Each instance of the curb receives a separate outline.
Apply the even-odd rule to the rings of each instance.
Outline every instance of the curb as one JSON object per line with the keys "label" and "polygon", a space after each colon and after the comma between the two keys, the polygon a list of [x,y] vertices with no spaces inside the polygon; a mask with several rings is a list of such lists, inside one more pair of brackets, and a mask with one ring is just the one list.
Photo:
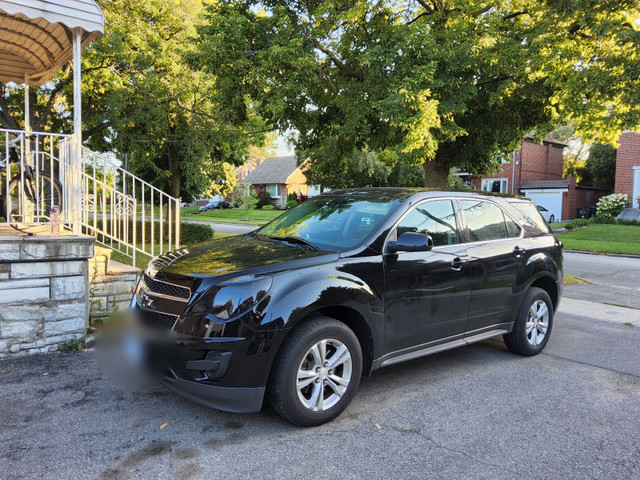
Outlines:
{"label": "curb", "polygon": [[603,256],[620,257],[625,258],[640,259],[640,255],[626,254],[609,253],[601,252],[583,251],[577,250],[571,250],[565,249],[564,252],[581,254],[599,256]]}

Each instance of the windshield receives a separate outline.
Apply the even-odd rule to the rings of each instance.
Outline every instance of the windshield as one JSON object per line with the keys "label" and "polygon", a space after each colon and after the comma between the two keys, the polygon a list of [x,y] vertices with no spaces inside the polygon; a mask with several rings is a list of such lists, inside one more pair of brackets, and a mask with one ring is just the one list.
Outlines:
{"label": "windshield", "polygon": [[284,214],[258,230],[257,235],[276,241],[288,241],[293,244],[306,244],[320,250],[338,251],[351,249],[361,244],[382,222],[397,201],[386,198],[366,198],[358,197],[322,195],[309,200]]}

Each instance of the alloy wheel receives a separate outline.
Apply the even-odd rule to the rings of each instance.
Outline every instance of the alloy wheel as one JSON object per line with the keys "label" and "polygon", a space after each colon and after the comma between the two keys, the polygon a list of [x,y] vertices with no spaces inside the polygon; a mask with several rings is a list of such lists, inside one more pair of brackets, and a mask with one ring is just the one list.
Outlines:
{"label": "alloy wheel", "polygon": [[337,339],[330,338],[321,340],[313,345],[304,356],[299,366],[296,381],[296,388],[299,400],[306,409],[319,412],[327,410],[338,403],[347,390],[352,377],[353,363],[351,353],[345,344]]}
{"label": "alloy wheel", "polygon": [[528,314],[528,319],[525,326],[525,330],[528,342],[533,346],[538,346],[544,339],[547,333],[549,322],[549,312],[547,304],[542,300],[536,300],[531,307]]}

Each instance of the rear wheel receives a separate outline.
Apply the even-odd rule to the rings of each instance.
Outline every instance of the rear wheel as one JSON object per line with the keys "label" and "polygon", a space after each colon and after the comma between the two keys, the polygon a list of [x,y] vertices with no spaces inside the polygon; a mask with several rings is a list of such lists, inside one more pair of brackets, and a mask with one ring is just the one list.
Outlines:
{"label": "rear wheel", "polygon": [[314,426],[330,421],[339,415],[349,404],[355,394],[362,373],[362,355],[360,345],[356,336],[351,329],[339,321],[326,317],[319,317],[299,326],[287,340],[274,364],[268,391],[271,403],[281,416],[295,424],[303,426]]}
{"label": "rear wheel", "polygon": [[512,332],[503,336],[506,345],[512,352],[527,356],[535,355],[541,352],[545,347],[549,339],[551,333],[553,321],[553,305],[549,296],[545,290],[535,287],[531,287],[526,293],[519,309]]}

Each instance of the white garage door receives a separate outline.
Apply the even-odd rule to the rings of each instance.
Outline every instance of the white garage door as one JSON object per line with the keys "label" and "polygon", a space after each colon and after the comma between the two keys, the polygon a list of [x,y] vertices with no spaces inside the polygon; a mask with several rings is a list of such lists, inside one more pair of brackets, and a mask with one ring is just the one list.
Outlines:
{"label": "white garage door", "polygon": [[563,192],[567,190],[560,190],[557,189],[553,190],[533,190],[523,191],[524,195],[532,199],[536,205],[544,207],[549,211],[549,218],[552,214],[556,222],[563,220],[562,219],[562,206]]}

